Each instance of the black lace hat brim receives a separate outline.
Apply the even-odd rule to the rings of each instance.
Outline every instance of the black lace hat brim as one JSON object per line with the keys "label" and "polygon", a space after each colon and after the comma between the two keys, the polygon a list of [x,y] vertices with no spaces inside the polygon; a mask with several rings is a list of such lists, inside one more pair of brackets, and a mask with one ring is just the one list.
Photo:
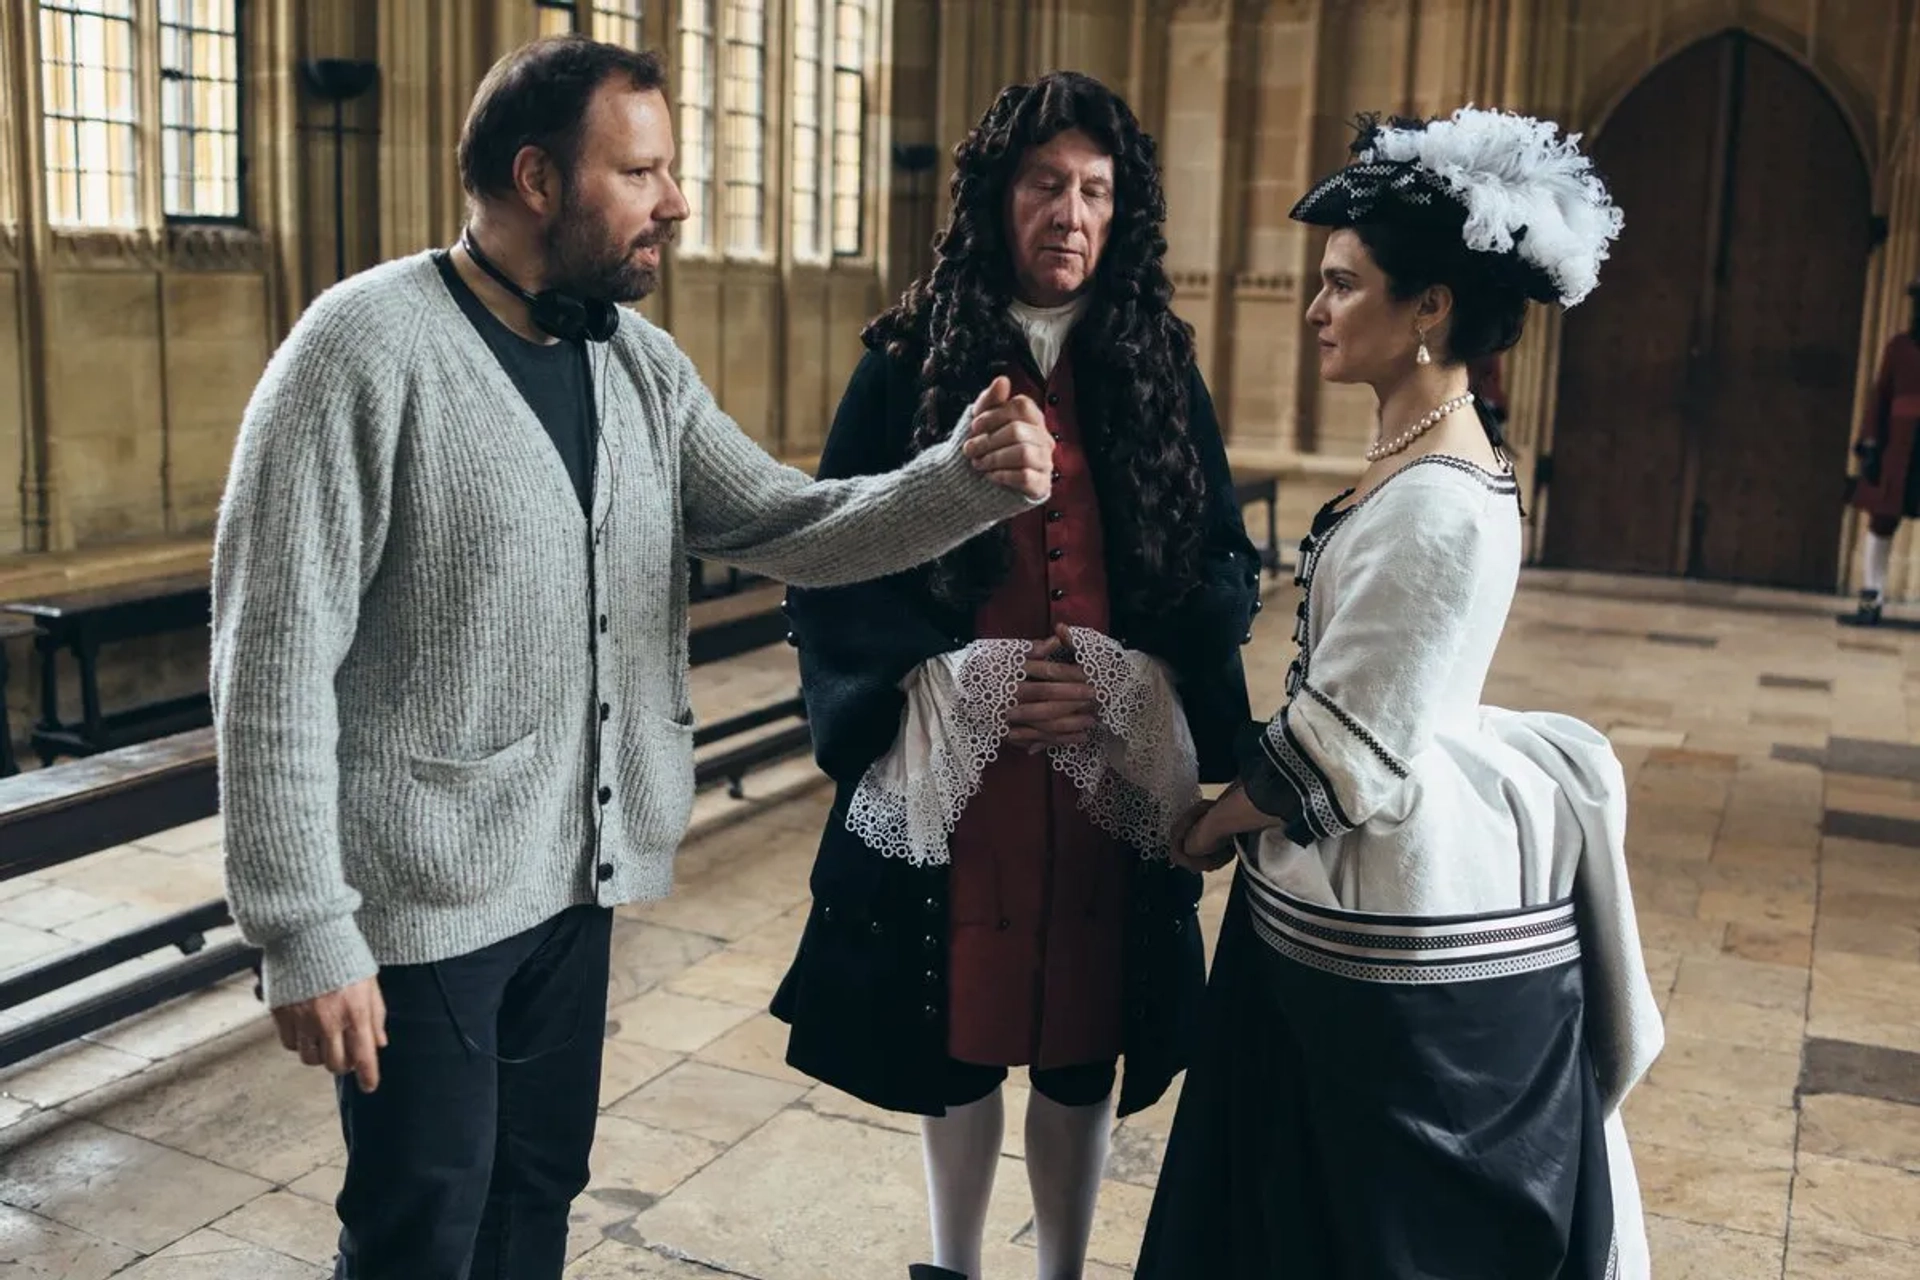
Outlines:
{"label": "black lace hat brim", "polygon": [[1352,226],[1388,211],[1414,216],[1464,218],[1464,208],[1426,170],[1408,161],[1366,160],[1348,165],[1316,183],[1290,210],[1290,219],[1307,224],[1335,228]]}
{"label": "black lace hat brim", "polygon": [[[1364,160],[1351,164],[1319,181],[1291,208],[1290,218],[1303,224],[1338,229],[1376,221],[1422,224],[1457,243],[1467,213],[1464,205],[1429,171],[1410,161]],[[1514,252],[1478,252],[1460,244],[1458,250],[1489,276],[1541,303],[1557,301],[1560,292],[1549,275]]]}

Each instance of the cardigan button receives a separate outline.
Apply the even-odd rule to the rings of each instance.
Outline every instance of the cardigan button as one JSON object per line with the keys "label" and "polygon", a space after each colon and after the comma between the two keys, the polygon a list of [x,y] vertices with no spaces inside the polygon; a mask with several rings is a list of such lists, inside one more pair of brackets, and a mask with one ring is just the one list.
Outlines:
{"label": "cardigan button", "polygon": [[610,803],[613,795],[612,789],[607,786],[602,786],[598,792],[598,798],[600,805],[604,806]]}
{"label": "cardigan button", "polygon": [[601,633],[607,632],[609,625],[609,620],[607,614],[600,614],[598,620],[598,628]]}
{"label": "cardigan button", "polygon": [[614,874],[614,867],[609,863],[601,863],[597,869],[597,874],[598,880],[604,883],[612,879]]}
{"label": "cardigan button", "polygon": [[604,723],[610,718],[611,712],[610,703],[602,702],[599,709],[600,713],[600,720]]}

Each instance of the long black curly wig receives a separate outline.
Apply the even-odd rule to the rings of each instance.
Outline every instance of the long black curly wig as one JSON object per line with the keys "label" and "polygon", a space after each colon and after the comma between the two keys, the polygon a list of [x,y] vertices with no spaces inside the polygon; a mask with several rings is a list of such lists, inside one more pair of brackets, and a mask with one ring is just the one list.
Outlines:
{"label": "long black curly wig", "polygon": [[[915,453],[945,441],[966,408],[998,373],[1020,358],[1025,345],[1007,314],[1015,289],[1008,221],[1011,184],[1025,152],[1078,128],[1114,159],[1114,221],[1088,290],[1088,307],[1070,339],[1078,412],[1099,494],[1115,604],[1135,618],[1165,614],[1180,605],[1195,583],[1200,556],[1205,482],[1188,430],[1193,329],[1171,311],[1172,286],[1164,269],[1166,206],[1153,142],[1121,97],[1090,76],[1061,72],[1005,89],[955,152],[951,218],[934,240],[935,266],[862,333],[867,346],[920,365],[920,395],[909,449]],[[990,596],[1010,565],[1010,540],[1004,526],[981,535],[933,564],[928,583],[936,599],[953,607],[976,608]]]}

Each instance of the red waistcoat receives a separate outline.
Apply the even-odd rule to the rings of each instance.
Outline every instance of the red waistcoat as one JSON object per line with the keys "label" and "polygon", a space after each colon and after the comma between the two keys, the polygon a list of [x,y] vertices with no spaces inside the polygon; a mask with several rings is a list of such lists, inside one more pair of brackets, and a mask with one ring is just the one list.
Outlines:
{"label": "red waistcoat", "polygon": [[[1090,822],[1078,806],[1079,791],[1044,755],[1004,746],[958,823],[951,840],[950,1053],[964,1062],[1060,1067],[1118,1056],[1121,1041],[1122,950],[1130,853]],[[978,638],[1042,639],[1062,624],[1109,632],[1109,598],[1099,505],[1076,415],[1071,363],[1063,354],[1044,387],[1026,365],[1010,371],[1015,391],[1039,401],[1055,441],[1055,472],[1051,501],[1010,521],[1013,552],[1011,571],[975,616]]]}

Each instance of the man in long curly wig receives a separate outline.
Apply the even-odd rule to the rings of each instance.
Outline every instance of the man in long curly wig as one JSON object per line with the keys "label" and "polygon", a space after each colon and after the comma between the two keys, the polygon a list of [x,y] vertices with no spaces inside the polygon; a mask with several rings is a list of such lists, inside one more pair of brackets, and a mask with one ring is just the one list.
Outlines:
{"label": "man in long curly wig", "polygon": [[1243,528],[1217,421],[1163,265],[1165,205],[1153,142],[1118,95],[1084,75],[1060,73],[1005,89],[956,152],[952,210],[930,274],[873,323],[821,458],[823,477],[889,472],[949,434],[980,392],[1039,405],[1055,442],[1054,495],[1043,507],[917,571],[855,588],[792,592],[789,602],[818,760],[839,786],[812,880],[815,906],[773,1011],[791,1024],[790,1063],[880,1107],[922,1115],[935,1264],[910,1269],[916,1280],[980,1275],[984,1222],[1004,1127],[1001,1087],[1011,1066],[1029,1067],[1026,1148],[1042,1280],[1081,1276],[1124,1056],[1119,1115],[1153,1104],[1184,1065],[1204,978],[1196,876],[1167,859],[1173,825],[1204,780],[1224,780],[1249,710],[1239,651],[1258,605],[1259,562]]}

